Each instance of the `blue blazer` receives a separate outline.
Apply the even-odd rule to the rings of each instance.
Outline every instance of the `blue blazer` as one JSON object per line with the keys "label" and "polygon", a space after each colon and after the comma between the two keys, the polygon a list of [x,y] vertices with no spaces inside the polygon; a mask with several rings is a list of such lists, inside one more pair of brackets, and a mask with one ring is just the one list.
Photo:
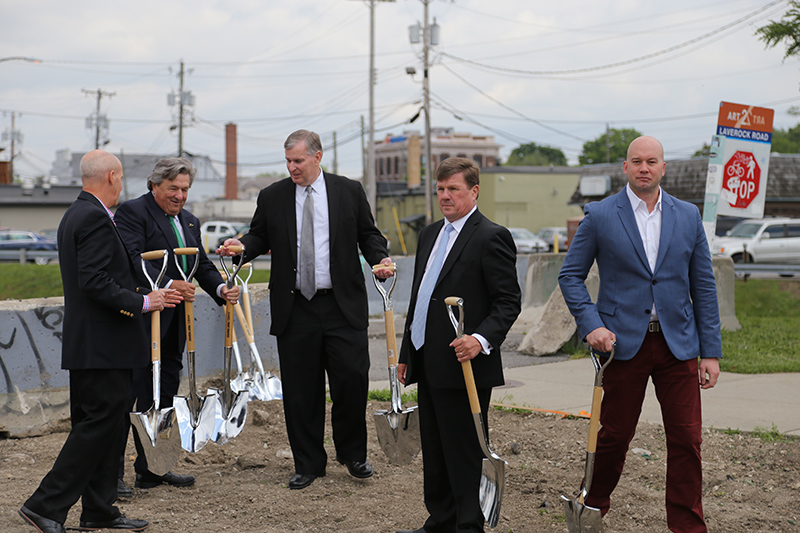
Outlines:
{"label": "blue blazer", "polygon": [[[633,358],[642,345],[654,303],[666,342],[674,356],[680,360],[688,360],[695,357],[722,358],[719,310],[716,286],[709,249],[698,208],[692,204],[676,199],[662,190],[662,223],[658,254],[654,271],[650,270],[629,198],[624,188],[620,193],[584,207],[585,215],[573,239],[559,276],[559,285],[582,338],[598,327],[606,327],[617,337],[616,358],[623,361]],[[584,282],[595,259],[598,267],[600,281],[597,303],[592,302]]]}

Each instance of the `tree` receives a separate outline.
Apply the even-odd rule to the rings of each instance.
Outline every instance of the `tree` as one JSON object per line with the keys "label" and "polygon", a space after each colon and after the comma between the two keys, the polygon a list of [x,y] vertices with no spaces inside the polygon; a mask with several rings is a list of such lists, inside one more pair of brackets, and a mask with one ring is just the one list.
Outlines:
{"label": "tree", "polygon": [[613,128],[595,139],[584,143],[582,152],[579,157],[579,162],[581,165],[602,163],[609,162],[620,162],[625,160],[628,146],[633,140],[643,135],[635,129],[619,129]]}
{"label": "tree", "polygon": [[786,154],[793,153],[800,153],[800,124],[799,124],[787,130],[779,129],[774,130],[772,138],[771,151],[774,152]]}
{"label": "tree", "polygon": [[522,144],[513,150],[505,164],[507,166],[567,166],[567,159],[562,150],[546,146],[541,146],[533,142]]}
{"label": "tree", "polygon": [[784,40],[786,43],[786,51],[783,59],[800,54],[800,0],[789,0],[790,9],[785,13],[779,22],[772,21],[768,24],[755,31],[761,40],[765,42],[767,48],[772,48]]}

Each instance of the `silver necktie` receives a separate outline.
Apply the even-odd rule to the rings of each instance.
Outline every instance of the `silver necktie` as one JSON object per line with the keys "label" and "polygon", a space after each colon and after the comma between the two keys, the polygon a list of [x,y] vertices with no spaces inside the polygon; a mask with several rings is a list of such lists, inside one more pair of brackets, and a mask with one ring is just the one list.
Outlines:
{"label": "silver necktie", "polygon": [[301,233],[300,242],[300,292],[307,300],[311,300],[314,296],[316,292],[315,271],[315,253],[314,230],[314,208],[313,191],[310,185],[306,187],[307,196],[303,208]]}

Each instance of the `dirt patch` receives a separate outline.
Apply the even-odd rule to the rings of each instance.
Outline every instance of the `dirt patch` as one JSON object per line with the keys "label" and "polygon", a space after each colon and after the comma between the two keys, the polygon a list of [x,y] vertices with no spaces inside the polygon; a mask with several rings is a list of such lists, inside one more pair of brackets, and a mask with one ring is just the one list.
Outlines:
{"label": "dirt patch", "polygon": [[[372,401],[369,406],[369,456],[376,474],[366,481],[349,477],[345,468],[334,462],[329,423],[326,443],[330,459],[326,476],[302,491],[290,491],[286,484],[293,473],[281,402],[250,402],[247,425],[241,435],[225,446],[210,444],[196,454],[185,454],[173,470],[196,475],[197,485],[186,490],[162,486],[148,490],[135,489],[133,499],[118,503],[127,516],[149,520],[151,533],[283,532],[288,531],[373,533],[420,527],[426,516],[422,498],[422,457],[404,468],[388,464],[376,440],[370,414],[390,405]],[[567,531],[559,495],[575,496],[582,476],[588,421],[543,414],[490,411],[490,441],[494,450],[509,463],[505,496],[497,531],[503,533]],[[756,436],[708,430],[704,431],[704,504],[710,532],[725,532],[800,531],[800,440],[766,442]],[[659,425],[641,424],[631,447],[623,477],[613,497],[612,508],[604,523],[608,532],[667,532],[663,499],[666,455],[663,431]],[[55,433],[40,437],[0,441],[0,531],[14,533],[33,532],[15,513],[49,469],[67,434]],[[79,503],[68,516],[67,527],[78,525]],[[132,463],[127,466],[126,481],[133,483]]]}

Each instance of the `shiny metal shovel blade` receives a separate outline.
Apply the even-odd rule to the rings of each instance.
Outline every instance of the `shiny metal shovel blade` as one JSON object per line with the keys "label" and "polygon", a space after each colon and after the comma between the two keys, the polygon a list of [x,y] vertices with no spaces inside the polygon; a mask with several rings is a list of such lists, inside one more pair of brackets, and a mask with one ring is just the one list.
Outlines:
{"label": "shiny metal shovel blade", "polygon": [[564,508],[569,533],[594,533],[603,531],[603,525],[601,511],[597,509],[578,502],[577,500],[571,500],[562,495],[561,497]]}
{"label": "shiny metal shovel blade", "polygon": [[391,463],[399,465],[407,465],[414,459],[419,452],[421,447],[420,441],[419,418],[419,413],[416,406],[398,412],[386,410],[376,411],[373,416],[377,438],[382,449]]}
{"label": "shiny metal shovel blade", "polygon": [[[215,418],[216,422],[215,431],[216,431],[215,442],[220,445],[224,444],[239,435],[245,426],[247,410],[247,405],[250,394],[248,390],[231,395],[230,399],[226,402],[224,398],[220,401],[216,402],[216,414]],[[224,392],[221,397],[225,396]]]}
{"label": "shiny metal shovel blade", "polygon": [[494,453],[491,453],[491,456],[482,460],[482,474],[480,484],[480,503],[481,509],[487,524],[491,528],[496,527],[499,520],[501,503],[504,491],[505,473],[505,467],[507,463]]}
{"label": "shiny metal shovel blade", "polygon": [[166,474],[174,465],[182,452],[181,443],[181,437],[174,408],[170,407],[157,410],[152,408],[143,413],[130,413],[131,423],[140,439],[147,463],[148,470],[154,474],[161,476]]}
{"label": "shiny metal shovel blade", "polygon": [[216,439],[216,410],[219,392],[211,388],[205,397],[199,398],[199,408],[196,416],[193,411],[187,398],[175,396],[173,403],[178,421],[181,438],[181,447],[188,452],[195,453],[202,449],[208,442]]}

